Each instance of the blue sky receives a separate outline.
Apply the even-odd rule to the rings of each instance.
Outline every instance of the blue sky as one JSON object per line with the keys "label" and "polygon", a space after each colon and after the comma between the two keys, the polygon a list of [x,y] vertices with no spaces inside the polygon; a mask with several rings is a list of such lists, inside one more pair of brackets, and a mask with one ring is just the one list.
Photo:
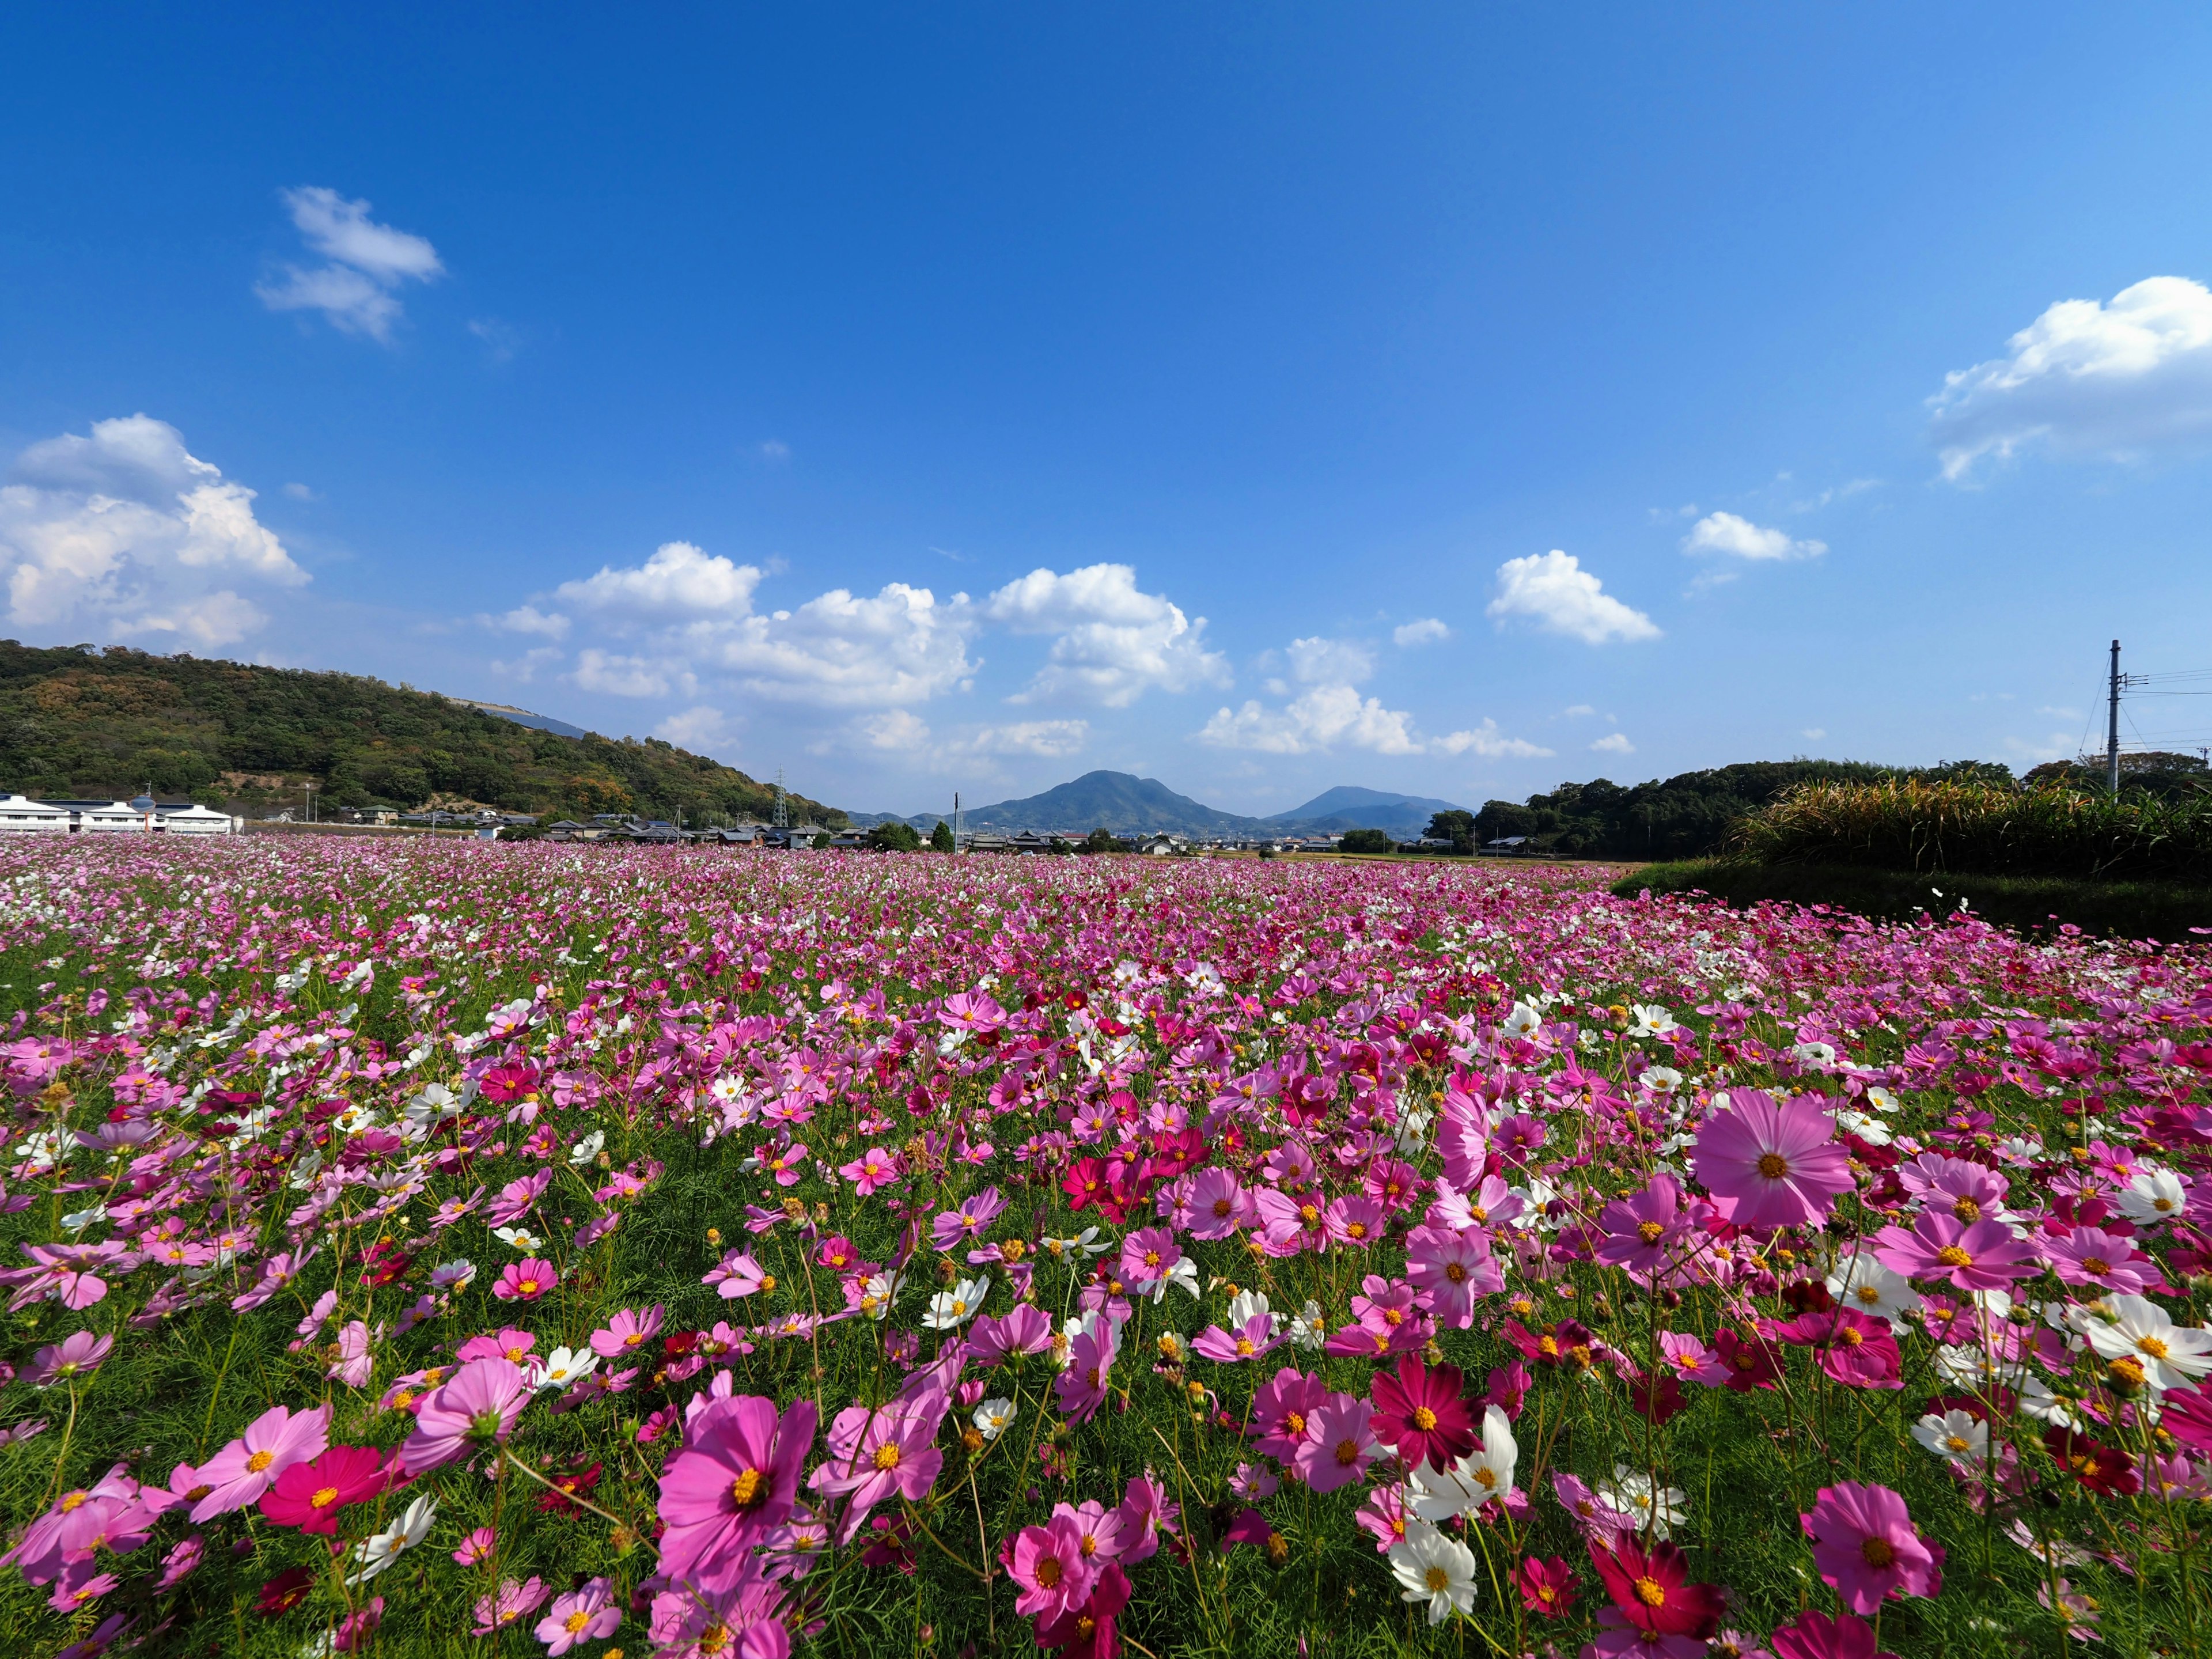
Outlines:
{"label": "blue sky", "polygon": [[[1601,774],[1623,781],[1795,752],[1903,762],[2070,753],[2089,732],[2106,640],[2140,670],[2211,668],[2212,522],[2212,15],[2199,8],[1031,8],[532,9],[426,23],[420,14],[118,7],[15,18],[0,122],[0,547],[10,635],[347,669],[684,743],[848,807],[908,811],[1029,792],[1096,766],[1140,771],[1227,808],[1273,811],[1342,781],[1478,802]],[[2212,730],[2191,700],[2132,706],[2130,736]]]}

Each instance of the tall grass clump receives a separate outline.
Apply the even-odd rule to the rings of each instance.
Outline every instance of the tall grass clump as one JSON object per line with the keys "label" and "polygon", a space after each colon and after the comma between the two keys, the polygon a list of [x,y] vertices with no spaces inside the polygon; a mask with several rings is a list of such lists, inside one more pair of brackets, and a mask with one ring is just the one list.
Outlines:
{"label": "tall grass clump", "polygon": [[2170,802],[2144,793],[2093,794],[2061,786],[2018,789],[1990,783],[1900,780],[1875,783],[1812,783],[1796,789],[1740,823],[1730,852],[1739,857],[1765,864],[1837,864],[1920,872],[2075,878],[2201,878],[2212,872],[2212,792],[2195,792]]}

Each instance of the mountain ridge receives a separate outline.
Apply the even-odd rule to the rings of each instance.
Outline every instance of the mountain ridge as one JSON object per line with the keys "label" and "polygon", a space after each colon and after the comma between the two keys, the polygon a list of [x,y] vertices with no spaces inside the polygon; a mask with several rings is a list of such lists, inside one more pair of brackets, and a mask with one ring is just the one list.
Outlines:
{"label": "mountain ridge", "polygon": [[[964,809],[968,830],[1008,834],[1026,830],[1106,829],[1119,836],[1173,832],[1197,837],[1336,833],[1352,828],[1376,828],[1407,835],[1419,834],[1435,811],[1449,809],[1449,802],[1339,785],[1298,808],[1267,817],[1224,811],[1175,791],[1158,780],[1101,768],[1033,795]],[[853,813],[853,822],[863,827],[893,821],[908,823],[925,833],[951,815],[949,810],[912,814]]]}

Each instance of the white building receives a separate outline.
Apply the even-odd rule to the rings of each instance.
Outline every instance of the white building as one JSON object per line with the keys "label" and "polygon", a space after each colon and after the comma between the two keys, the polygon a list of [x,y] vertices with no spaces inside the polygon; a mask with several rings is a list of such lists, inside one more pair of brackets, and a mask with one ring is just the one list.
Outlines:
{"label": "white building", "polygon": [[65,809],[43,803],[15,793],[0,797],[0,833],[38,832],[66,834],[70,829],[70,813]]}
{"label": "white building", "polygon": [[155,829],[167,833],[193,835],[226,835],[234,833],[236,826],[231,816],[202,805],[191,804],[180,806],[164,805],[157,809]]}

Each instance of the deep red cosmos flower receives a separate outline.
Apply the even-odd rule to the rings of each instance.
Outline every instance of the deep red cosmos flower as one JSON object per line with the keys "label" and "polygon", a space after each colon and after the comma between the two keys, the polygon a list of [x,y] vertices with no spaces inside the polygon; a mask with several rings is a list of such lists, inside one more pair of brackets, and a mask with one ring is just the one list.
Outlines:
{"label": "deep red cosmos flower", "polygon": [[1672,1543],[1658,1542],[1647,1550],[1632,1537],[1624,1537],[1611,1549],[1592,1542],[1590,1558],[1622,1620],[1631,1628],[1656,1636],[1685,1636],[1705,1639],[1714,1632],[1726,1604],[1717,1586],[1688,1583],[1688,1558]]}
{"label": "deep red cosmos flower", "polygon": [[313,1533],[333,1534],[340,1509],[376,1494],[388,1483],[383,1456],[373,1448],[340,1445],[330,1448],[311,1462],[295,1463],[284,1469],[259,1500],[259,1510],[274,1522]]}
{"label": "deep red cosmos flower", "polygon": [[2140,1489],[2140,1477],[2127,1456],[2122,1451],[2055,1425],[2045,1432],[2044,1442],[2047,1450],[2061,1466],[2075,1474],[2089,1491],[2107,1497],[2131,1495]]}
{"label": "deep red cosmos flower", "polygon": [[1409,1353],[1401,1358],[1395,1373],[1378,1372],[1371,1384],[1372,1429],[1377,1438],[1395,1446],[1401,1459],[1410,1469],[1425,1462],[1440,1472],[1480,1444],[1480,1435],[1462,1393],[1464,1379],[1459,1368],[1447,1364],[1426,1369],[1419,1357]]}

